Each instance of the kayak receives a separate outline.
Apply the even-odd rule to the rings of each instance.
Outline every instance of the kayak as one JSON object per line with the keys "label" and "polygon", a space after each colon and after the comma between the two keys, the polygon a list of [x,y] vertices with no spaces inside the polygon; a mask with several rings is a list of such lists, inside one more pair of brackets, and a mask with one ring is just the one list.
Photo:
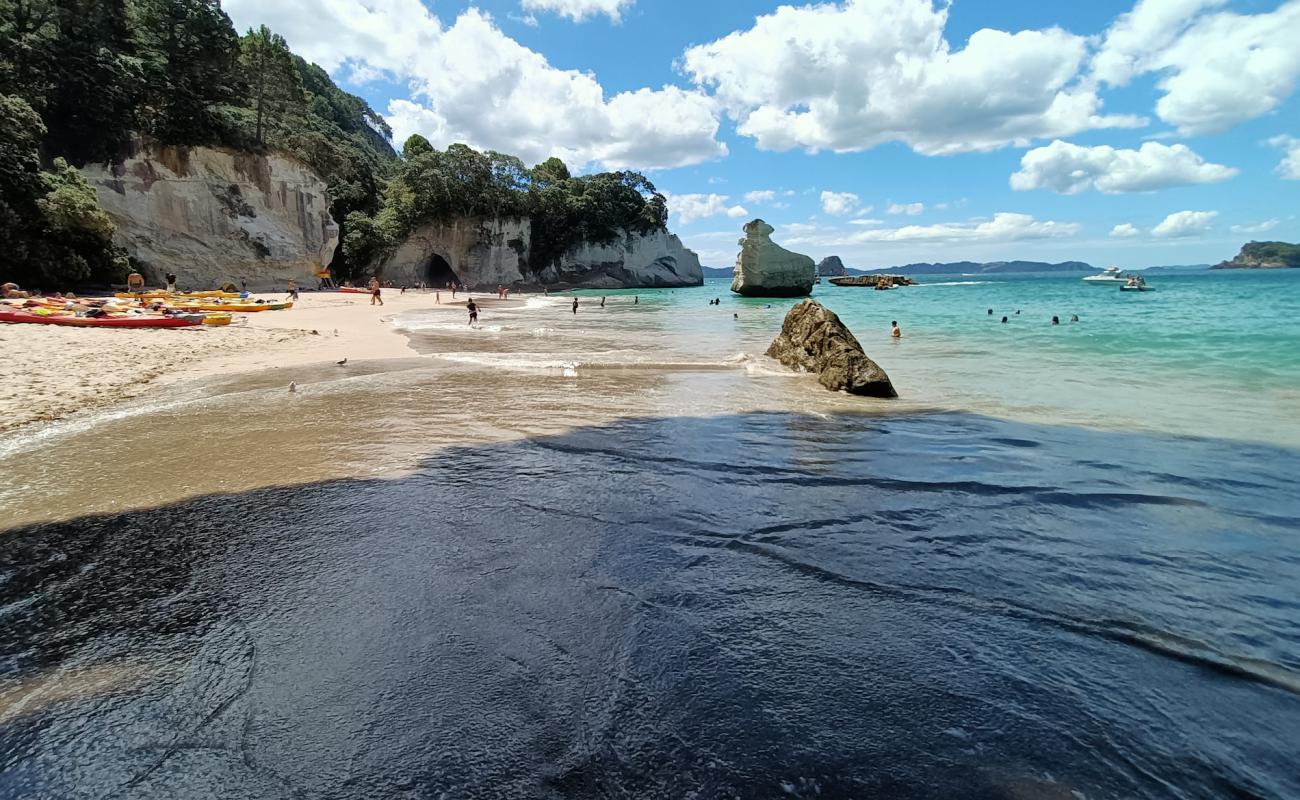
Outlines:
{"label": "kayak", "polygon": [[168,292],[164,290],[152,290],[139,293],[120,292],[115,293],[115,297],[123,299],[154,298],[154,299],[183,298],[238,298],[241,294],[216,290],[210,291],[182,292]]}
{"label": "kayak", "polygon": [[188,318],[140,315],[113,317],[79,317],[72,315],[49,314],[45,315],[21,311],[0,310],[0,322],[9,323],[30,323],[85,327],[124,328],[173,328],[190,327],[203,324],[202,320],[192,317]]}
{"label": "kayak", "polygon": [[347,287],[336,290],[341,293],[364,294],[372,294],[372,290],[361,288]]}
{"label": "kayak", "polygon": [[186,302],[169,304],[174,310],[191,311],[232,312],[250,313],[255,312],[289,309],[293,307],[293,302],[262,303],[222,303]]}

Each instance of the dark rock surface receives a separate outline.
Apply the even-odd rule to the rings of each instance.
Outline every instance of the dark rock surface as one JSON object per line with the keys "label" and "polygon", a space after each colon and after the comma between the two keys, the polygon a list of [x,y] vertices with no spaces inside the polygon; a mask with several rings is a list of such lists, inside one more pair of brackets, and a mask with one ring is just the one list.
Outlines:
{"label": "dark rock surface", "polygon": [[898,395],[885,371],[865,354],[859,342],[834,313],[812,300],[805,300],[797,305],[787,314],[780,334],[768,349],[767,355],[795,370],[818,373],[820,384],[833,391],[845,391],[851,394],[894,399]]}
{"label": "dark rock surface", "polygon": [[841,259],[837,256],[828,256],[818,263],[817,268],[817,274],[822,277],[835,277],[847,275],[846,269]]}

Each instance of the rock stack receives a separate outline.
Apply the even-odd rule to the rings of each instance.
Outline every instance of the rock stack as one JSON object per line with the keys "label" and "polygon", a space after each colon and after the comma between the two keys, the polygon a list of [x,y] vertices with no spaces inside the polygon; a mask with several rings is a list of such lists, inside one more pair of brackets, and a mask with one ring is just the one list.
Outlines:
{"label": "rock stack", "polygon": [[773,297],[795,297],[809,295],[816,279],[816,265],[810,257],[788,251],[774,243],[770,237],[775,229],[761,219],[755,219],[744,226],[745,237],[738,241],[742,249],[737,258],[731,291],[746,296]]}
{"label": "rock stack", "polygon": [[845,276],[847,272],[842,260],[837,256],[828,256],[818,263],[817,268],[817,275],[823,277],[834,277]]}
{"label": "rock stack", "polygon": [[819,382],[827,389],[880,398],[894,398],[898,396],[886,372],[865,354],[859,342],[835,314],[812,300],[806,300],[794,307],[786,316],[780,334],[768,349],[767,355],[796,370],[818,374]]}

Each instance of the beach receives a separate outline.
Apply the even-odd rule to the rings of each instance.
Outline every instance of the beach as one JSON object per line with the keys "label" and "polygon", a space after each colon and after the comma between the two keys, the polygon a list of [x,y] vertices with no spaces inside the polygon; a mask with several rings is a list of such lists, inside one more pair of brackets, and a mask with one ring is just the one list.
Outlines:
{"label": "beach", "polygon": [[384,307],[372,306],[368,295],[327,292],[303,293],[292,309],[236,315],[236,325],[175,330],[104,330],[35,325],[0,325],[0,346],[8,354],[0,364],[0,433],[35,422],[58,420],[76,413],[105,408],[171,382],[256,370],[269,370],[348,358],[357,361],[415,356],[406,338],[390,323],[394,315],[415,309],[464,313],[463,298],[454,305],[436,305],[434,292],[384,290]]}

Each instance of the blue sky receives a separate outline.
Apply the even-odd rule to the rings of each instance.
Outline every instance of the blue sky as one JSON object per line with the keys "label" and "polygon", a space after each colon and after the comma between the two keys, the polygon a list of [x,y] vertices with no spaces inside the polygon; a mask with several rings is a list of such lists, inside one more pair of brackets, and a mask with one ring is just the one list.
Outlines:
{"label": "blue sky", "polygon": [[782,7],[757,0],[479,0],[224,0],[238,27],[266,23],[390,119],[399,138],[419,131],[440,147],[457,141],[518,154],[531,163],[555,153],[579,170],[639,168],[670,196],[671,226],[712,267],[731,264],[743,222],[760,216],[775,226],[777,242],[817,258],[835,253],[852,266],[873,267],[917,261],[1023,259],[1080,260],[1126,266],[1214,262],[1229,257],[1248,239],[1300,240],[1300,0],[1142,0],[1138,2],[1028,2],[1021,0],[858,0]]}

